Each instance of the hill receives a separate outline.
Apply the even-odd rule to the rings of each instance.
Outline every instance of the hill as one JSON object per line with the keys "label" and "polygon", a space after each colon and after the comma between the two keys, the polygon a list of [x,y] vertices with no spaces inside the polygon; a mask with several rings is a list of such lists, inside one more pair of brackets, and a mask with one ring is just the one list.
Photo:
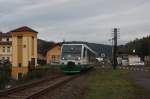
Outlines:
{"label": "hill", "polygon": [[125,50],[126,52],[130,53],[134,52],[132,51],[135,50],[135,53],[141,57],[144,58],[144,56],[150,55],[150,36],[146,36],[148,37],[144,37],[140,39],[136,39],[128,43],[123,46],[118,47],[121,48],[118,50],[122,49],[120,50]]}
{"label": "hill", "polygon": [[52,41],[47,41],[39,39],[38,40],[38,53],[44,55],[42,56],[46,56],[47,50],[54,44],[56,44]]}

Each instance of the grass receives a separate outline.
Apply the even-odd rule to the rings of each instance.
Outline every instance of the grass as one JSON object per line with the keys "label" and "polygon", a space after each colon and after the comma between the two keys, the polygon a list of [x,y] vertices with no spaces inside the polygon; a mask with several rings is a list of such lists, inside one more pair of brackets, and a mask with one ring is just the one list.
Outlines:
{"label": "grass", "polygon": [[128,79],[128,73],[127,71],[117,70],[96,70],[96,72],[88,77],[88,81],[86,83],[87,87],[88,85],[87,89],[84,94],[84,99],[150,99],[150,92],[144,89],[144,88],[137,85],[131,80]]}

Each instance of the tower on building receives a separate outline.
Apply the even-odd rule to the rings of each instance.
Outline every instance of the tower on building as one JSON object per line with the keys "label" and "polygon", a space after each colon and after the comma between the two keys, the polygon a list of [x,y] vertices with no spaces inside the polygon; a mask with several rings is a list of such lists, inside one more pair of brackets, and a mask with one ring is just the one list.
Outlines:
{"label": "tower on building", "polygon": [[37,34],[38,32],[26,26],[22,27],[21,27],[11,31],[12,39],[12,74],[11,72],[12,78],[17,79],[23,78],[28,72],[29,70],[29,68],[37,66]]}

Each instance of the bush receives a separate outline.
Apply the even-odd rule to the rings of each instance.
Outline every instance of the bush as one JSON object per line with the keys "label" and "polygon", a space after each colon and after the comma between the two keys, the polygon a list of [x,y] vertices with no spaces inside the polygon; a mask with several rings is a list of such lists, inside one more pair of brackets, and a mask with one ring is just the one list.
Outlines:
{"label": "bush", "polygon": [[0,71],[0,88],[4,88],[6,84],[8,84],[11,78],[11,65],[9,61],[2,61],[4,62],[0,64],[0,68],[1,66]]}
{"label": "bush", "polygon": [[49,71],[48,69],[33,69],[35,70],[30,70],[27,75],[27,78],[32,79],[41,78],[46,75]]}

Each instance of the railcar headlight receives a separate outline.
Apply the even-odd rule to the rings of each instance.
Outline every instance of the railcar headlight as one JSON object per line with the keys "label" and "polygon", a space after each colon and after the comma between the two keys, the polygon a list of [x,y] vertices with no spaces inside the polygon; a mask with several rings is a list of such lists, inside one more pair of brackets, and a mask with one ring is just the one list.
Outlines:
{"label": "railcar headlight", "polygon": [[79,60],[82,58],[78,57],[78,61]]}
{"label": "railcar headlight", "polygon": [[64,57],[61,59],[64,60]]}

